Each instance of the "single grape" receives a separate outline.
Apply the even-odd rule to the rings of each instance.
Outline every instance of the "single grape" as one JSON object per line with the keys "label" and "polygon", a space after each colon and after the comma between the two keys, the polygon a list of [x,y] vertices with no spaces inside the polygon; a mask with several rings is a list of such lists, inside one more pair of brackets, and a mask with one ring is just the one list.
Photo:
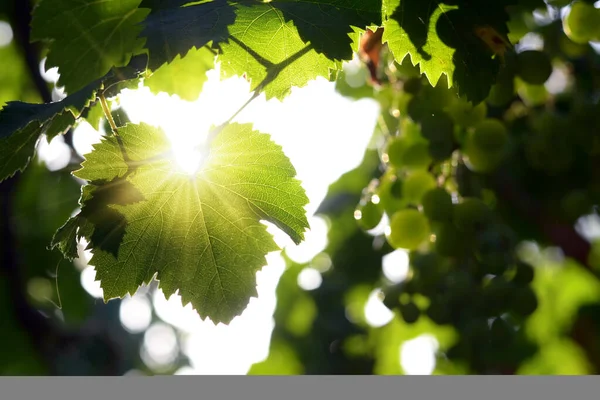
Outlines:
{"label": "single grape", "polygon": [[475,240],[475,254],[478,260],[482,263],[484,271],[489,274],[498,275],[504,273],[513,260],[512,250],[515,243],[514,235],[508,228],[502,225],[494,224],[486,228]]}
{"label": "single grape", "polygon": [[365,203],[358,206],[354,214],[356,220],[360,227],[365,230],[370,230],[376,227],[382,219],[384,211],[382,205],[373,203],[374,202],[370,200]]}
{"label": "single grape", "polygon": [[600,12],[593,5],[583,1],[577,1],[572,3],[570,11],[563,19],[563,28],[567,36],[574,42],[584,44],[592,40],[597,40],[600,35]]}
{"label": "single grape", "polygon": [[475,127],[475,128],[467,137],[462,149],[464,154],[467,158],[469,168],[476,172],[490,172],[497,167],[504,157],[508,141],[508,132],[505,126],[499,121],[495,119],[486,119]]}
{"label": "single grape", "polygon": [[489,328],[487,320],[478,318],[474,318],[468,322],[463,332],[465,338],[471,345],[476,344],[487,341],[489,333]]}
{"label": "single grape", "polygon": [[407,142],[404,138],[400,137],[393,137],[388,143],[385,151],[388,156],[389,163],[396,168],[402,168],[402,157],[404,152],[408,146]]}
{"label": "single grape", "polygon": [[438,111],[424,117],[421,121],[421,130],[423,137],[429,140],[434,140],[434,141],[447,138],[452,138],[454,133],[454,122],[450,116],[444,111]]}
{"label": "single grape", "polygon": [[488,313],[488,315],[497,315],[510,307],[513,296],[514,297],[516,289],[513,283],[508,281],[502,276],[496,276],[488,282],[488,284],[483,288],[484,306]]}
{"label": "single grape", "polygon": [[487,107],[485,103],[480,103],[474,106],[473,104],[461,98],[460,98],[450,104],[445,110],[452,119],[454,123],[465,128],[477,125],[477,124],[485,119],[487,112]]}
{"label": "single grape", "polygon": [[459,231],[466,232],[472,232],[483,227],[492,220],[492,213],[489,207],[479,199],[475,198],[465,198],[462,203],[455,205],[453,219],[455,225]]}
{"label": "single grape", "polygon": [[585,190],[575,190],[566,194],[561,201],[561,207],[563,212],[567,219],[573,222],[582,216],[591,213],[593,208],[593,202]]}
{"label": "single grape", "polygon": [[417,170],[413,172],[404,180],[403,189],[403,196],[409,203],[420,204],[424,195],[430,190],[436,187],[435,177],[426,171]]}
{"label": "single grape", "polygon": [[530,107],[534,107],[544,105],[547,101],[549,97],[549,93],[544,85],[532,85],[525,82],[521,81],[518,87],[517,91],[520,97],[526,105]]}
{"label": "single grape", "polygon": [[490,330],[490,338],[493,344],[506,344],[509,342],[511,342],[515,335],[515,331],[511,324],[502,318],[498,317],[499,318],[495,318],[491,325]]}
{"label": "single grape", "polygon": [[517,74],[526,82],[533,85],[541,85],[545,83],[552,73],[553,68],[549,56],[544,52],[533,50],[527,50],[518,54],[517,59]]}
{"label": "single grape", "polygon": [[447,324],[451,322],[451,313],[447,305],[445,302],[432,300],[431,304],[428,307],[426,311],[426,315],[435,323],[439,325],[443,325]]}
{"label": "single grape", "polygon": [[441,255],[444,256],[458,257],[464,255],[470,244],[471,239],[461,232],[451,223],[444,223],[439,228],[436,233],[435,247],[437,252]]}
{"label": "single grape", "polygon": [[472,296],[474,289],[474,282],[470,274],[465,271],[455,271],[447,275],[447,281],[448,295],[453,299],[461,301],[465,299],[472,300],[471,296]]}
{"label": "single grape", "polygon": [[536,310],[538,306],[538,302],[537,297],[535,293],[531,287],[527,286],[523,286],[516,289],[513,294],[511,304],[511,309],[515,314],[520,315],[526,317],[532,314]]}
{"label": "single grape", "polygon": [[442,260],[436,253],[432,252],[426,253],[421,253],[415,252],[410,254],[410,263],[413,268],[418,276],[425,279],[435,276],[439,275],[440,271],[440,267]]}
{"label": "single grape", "polygon": [[403,283],[388,287],[384,291],[384,295],[383,304],[391,310],[400,305],[400,296],[403,292]]}
{"label": "single grape", "polygon": [[433,188],[424,194],[422,199],[423,211],[428,218],[433,221],[444,221],[452,219],[453,207],[452,199],[449,193],[444,188]]}
{"label": "single grape", "polygon": [[503,65],[498,73],[496,82],[492,87],[487,99],[487,103],[495,107],[505,107],[515,96],[515,76],[517,67],[516,66],[516,57],[507,58],[507,64]]}
{"label": "single grape", "polygon": [[423,141],[419,141],[414,143],[407,147],[403,154],[402,159],[402,166],[410,170],[421,169],[426,169],[430,164],[432,160],[429,153],[429,146],[427,142]]}
{"label": "single grape", "polygon": [[398,179],[393,168],[388,168],[385,174],[380,178],[379,185],[377,189],[377,194],[380,199],[380,203],[386,213],[390,215],[402,208],[404,205],[402,198],[403,185],[402,181]]}
{"label": "single grape", "polygon": [[390,245],[395,248],[401,248],[410,250],[415,249],[429,237],[430,233],[430,228],[427,218],[417,210],[413,209],[403,209],[393,214],[390,220],[390,224],[386,232],[387,239]]}
{"label": "single grape", "polygon": [[528,285],[533,281],[535,272],[533,267],[526,263],[520,261],[517,264],[515,276],[513,277],[512,281],[517,284],[522,285]]}
{"label": "single grape", "polygon": [[512,79],[505,81],[500,81],[493,85],[491,89],[487,99],[487,103],[493,106],[498,107],[502,107],[508,104],[515,96],[515,88],[514,81]]}
{"label": "single grape", "polygon": [[388,143],[386,150],[390,164],[397,169],[405,168],[410,170],[415,169],[421,169],[426,168],[431,162],[431,157],[429,156],[428,143],[423,139],[419,137],[408,137],[408,135],[404,135],[393,139]]}
{"label": "single grape", "polygon": [[411,301],[406,304],[399,304],[399,310],[401,315],[405,322],[409,324],[415,323],[419,319],[421,311],[415,303]]}

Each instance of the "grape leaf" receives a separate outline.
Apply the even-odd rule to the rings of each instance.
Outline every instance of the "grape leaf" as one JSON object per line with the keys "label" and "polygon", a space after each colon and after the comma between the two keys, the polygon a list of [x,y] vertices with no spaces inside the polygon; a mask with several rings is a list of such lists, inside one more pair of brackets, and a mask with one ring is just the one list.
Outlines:
{"label": "grape leaf", "polygon": [[79,224],[83,222],[79,217],[72,217],[63,225],[57,230],[53,237],[50,247],[52,249],[57,247],[60,250],[64,257],[71,261],[78,257],[78,249],[77,245],[78,241],[81,237],[77,237],[79,226]]}
{"label": "grape leaf", "polygon": [[106,1],[90,0],[42,0],[33,12],[31,27],[31,36],[33,41],[50,40],[49,51],[45,65],[47,69],[58,67],[60,75],[58,86],[64,86],[67,92],[71,93],[82,88],[91,81],[102,77],[113,67],[126,66],[132,54],[141,50],[144,40],[138,37],[142,28],[140,24],[150,10],[137,8],[141,0]]}
{"label": "grape leaf", "polygon": [[[114,241],[109,232],[100,232],[92,249],[93,255],[90,264],[95,266],[106,300],[135,292],[140,285],[156,276],[167,298],[178,290],[185,304],[190,302],[202,317],[208,317],[215,322],[229,322],[245,308],[251,296],[256,296],[255,274],[265,263],[265,254],[278,248],[260,220],[267,220],[277,225],[296,242],[301,241],[308,225],[303,207],[309,202],[298,181],[294,179],[295,170],[279,146],[272,142],[268,135],[253,131],[250,125],[226,125],[213,142],[210,154],[197,174],[192,176],[182,172],[168,155],[170,150],[169,141],[161,130],[144,124],[129,124],[119,129],[119,137],[105,137],[87,157],[82,168],[74,175],[91,181],[92,193],[83,200],[83,209],[91,205],[91,212],[77,217],[83,220],[103,219],[93,215],[95,209],[103,213],[109,209],[123,217],[123,221],[113,225],[116,230],[124,226],[123,237],[117,248],[102,249],[102,237]],[[98,190],[112,186],[96,205],[91,204]],[[66,234],[59,243],[72,243],[73,234]],[[143,199],[130,196],[135,190]],[[114,189],[120,185],[127,185],[120,189]]]}
{"label": "grape leaf", "polygon": [[146,38],[146,47],[149,52],[149,59],[148,66],[153,72],[163,64],[173,61],[177,55],[183,57],[193,48],[199,49],[210,43],[215,45],[228,39],[228,28],[235,20],[234,8],[225,0],[214,0],[187,7],[179,7],[185,3],[179,0],[153,1],[145,2],[145,5],[152,6],[153,10],[143,23],[144,27],[141,36]]}
{"label": "grape leaf", "polygon": [[197,99],[207,78],[206,72],[214,67],[215,54],[208,47],[203,47],[199,49],[193,49],[183,58],[177,56],[171,63],[163,65],[144,81],[144,85],[150,88],[153,93],[165,92],[171,95],[176,94],[184,100],[192,101]]}
{"label": "grape leaf", "polygon": [[419,65],[421,72],[425,74],[432,86],[436,86],[442,74],[446,75],[450,86],[456,86],[460,95],[465,95],[470,101],[479,102],[486,97],[495,79],[500,63],[493,51],[477,33],[476,28],[482,27],[491,29],[504,39],[508,31],[506,24],[509,18],[504,8],[511,0],[502,0],[484,3],[471,0],[446,1],[442,0],[384,0],[384,29],[383,42],[387,44],[399,63],[409,54],[414,65]]}
{"label": "grape leaf", "polygon": [[240,5],[236,11],[237,19],[230,29],[231,36],[229,42],[221,44],[222,54],[219,58],[221,62],[221,70],[224,76],[245,74],[251,81],[252,89],[264,90],[267,98],[275,97],[281,99],[288,94],[293,86],[302,87],[309,81],[319,76],[334,79],[341,66],[341,61],[352,58],[352,45],[356,43],[352,38],[358,30],[381,23],[381,1],[372,1],[332,0],[317,2],[298,0],[274,1],[267,3],[257,3],[251,6]]}
{"label": "grape leaf", "polygon": [[267,99],[275,97],[281,99],[287,95],[293,86],[302,87],[311,80],[319,76],[325,77],[331,80],[335,78],[334,71],[340,68],[340,64],[319,53],[301,39],[296,28],[291,21],[285,22],[281,12],[267,4],[262,4],[246,8],[243,13],[239,13],[235,24],[231,29],[231,35],[229,43],[221,45],[222,53],[219,57],[223,77],[238,76],[246,76],[251,82],[251,89],[265,92]]}
{"label": "grape leaf", "polygon": [[268,98],[274,97],[283,98],[293,86],[304,86],[308,81],[320,76],[331,79],[335,77],[334,71],[340,68],[340,62],[351,58],[357,30],[381,24],[381,0],[328,0],[316,2],[304,0],[275,0],[268,2],[253,0],[232,1],[216,0],[180,7],[184,2],[177,0],[153,0],[142,3],[154,9],[147,19],[142,36],[146,37],[150,56],[149,68],[153,69],[174,59],[176,55],[184,56],[193,47],[199,48],[210,43],[214,47],[222,50],[219,58],[224,76],[245,75],[252,81],[252,88],[264,89]]}
{"label": "grape leaf", "polygon": [[34,152],[36,144],[40,135],[45,134],[49,140],[59,134],[63,133],[72,125],[82,112],[95,98],[97,89],[102,84],[98,79],[79,91],[57,102],[42,104],[32,104],[20,102],[9,102],[0,112],[0,181],[12,176],[18,170],[23,171]]}

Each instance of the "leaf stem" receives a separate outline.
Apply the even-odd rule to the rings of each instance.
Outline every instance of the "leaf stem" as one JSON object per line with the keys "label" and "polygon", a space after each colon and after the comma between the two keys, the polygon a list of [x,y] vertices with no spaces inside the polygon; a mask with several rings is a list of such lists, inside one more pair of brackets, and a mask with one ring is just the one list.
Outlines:
{"label": "leaf stem", "polygon": [[115,136],[118,136],[118,131],[111,112],[109,108],[105,97],[103,93],[101,92],[100,91],[99,97],[103,111],[108,121],[111,128],[112,132]]}

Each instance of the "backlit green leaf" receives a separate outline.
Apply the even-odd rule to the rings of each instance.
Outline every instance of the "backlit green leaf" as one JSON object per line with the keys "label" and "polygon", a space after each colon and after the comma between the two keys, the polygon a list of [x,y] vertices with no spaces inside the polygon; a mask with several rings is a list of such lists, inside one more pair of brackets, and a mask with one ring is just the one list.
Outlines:
{"label": "backlit green leaf", "polygon": [[100,1],[96,0],[42,0],[34,10],[31,24],[32,28],[31,35],[33,40],[47,40],[51,41],[46,63],[46,68],[58,67],[60,75],[58,86],[64,86],[67,92],[71,93],[82,88],[92,80],[102,77],[113,67],[125,66],[129,61],[133,53],[140,50],[144,40],[138,36],[142,29],[141,23],[150,10],[137,8],[141,0]]}
{"label": "backlit green leaf", "polygon": [[87,186],[90,190],[79,217],[94,224],[91,266],[95,266],[106,299],[125,296],[156,276],[167,298],[178,290],[185,304],[190,302],[202,317],[209,317],[215,322],[228,322],[243,311],[251,297],[256,295],[255,273],[266,264],[265,254],[278,248],[260,220],[266,220],[280,227],[296,242],[301,241],[308,225],[303,207],[308,201],[298,181],[294,179],[295,170],[279,146],[273,143],[267,135],[253,131],[250,125],[229,125],[214,139],[210,154],[196,174],[190,175],[181,170],[170,156],[169,142],[161,130],[144,124],[130,125],[119,129],[119,138],[112,136],[103,139],[87,157],[82,169],[74,173],[79,177],[93,182]]}

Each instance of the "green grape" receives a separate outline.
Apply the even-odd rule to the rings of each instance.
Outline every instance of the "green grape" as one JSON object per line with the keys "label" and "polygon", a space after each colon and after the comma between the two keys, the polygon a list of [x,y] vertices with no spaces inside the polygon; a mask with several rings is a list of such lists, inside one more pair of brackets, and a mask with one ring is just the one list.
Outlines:
{"label": "green grape", "polygon": [[534,270],[532,266],[526,263],[520,261],[517,264],[515,276],[513,277],[512,281],[517,284],[524,285],[528,285],[533,281],[534,277]]}
{"label": "green grape", "polygon": [[492,220],[492,213],[488,206],[480,200],[475,198],[465,198],[462,203],[455,205],[453,219],[455,225],[460,232],[472,232],[483,227]]}
{"label": "green grape", "polygon": [[404,202],[402,199],[403,185],[402,181],[398,179],[393,168],[389,168],[380,179],[379,185],[377,189],[377,194],[380,199],[380,203],[384,210],[388,215],[392,215],[395,212],[404,207]]}
{"label": "green grape", "polygon": [[435,277],[430,280],[437,280],[437,276],[439,275],[440,271],[441,258],[437,254],[433,253],[421,253],[415,252],[410,255],[410,263],[414,268],[417,275],[422,278],[426,280],[429,278]]}
{"label": "green grape", "polygon": [[444,221],[452,219],[453,207],[452,199],[449,193],[444,188],[434,188],[425,193],[422,198],[423,211],[428,218],[433,221]]}
{"label": "green grape", "polygon": [[521,82],[517,90],[520,97],[526,105],[530,107],[534,107],[544,105],[547,101],[549,97],[549,93],[544,85],[532,85],[525,82]]}
{"label": "green grape", "polygon": [[421,129],[419,124],[415,122],[408,118],[401,120],[400,129],[403,137],[409,140],[413,141],[422,140],[423,138],[421,133]]}
{"label": "green grape", "polygon": [[410,324],[414,323],[419,319],[420,315],[420,310],[415,303],[411,301],[406,304],[399,304],[399,310],[402,317],[406,323]]}
{"label": "green grape", "polygon": [[419,121],[431,112],[428,106],[421,96],[413,96],[408,103],[407,108],[407,112],[410,117],[414,121]]}
{"label": "green grape", "polygon": [[435,111],[434,113],[430,113],[422,117],[421,122],[421,130],[422,134],[429,142],[429,151],[432,158],[437,161],[441,161],[450,157],[454,148],[454,122],[446,112],[442,111]]}
{"label": "green grape", "polygon": [[426,310],[426,314],[428,318],[435,323],[439,325],[444,325],[450,323],[452,318],[451,311],[446,303],[440,299],[433,299],[431,303]]}
{"label": "green grape", "polygon": [[469,240],[464,233],[459,231],[452,223],[445,223],[441,225],[436,233],[435,248],[440,255],[447,256],[462,256],[466,251],[469,244],[467,240]]}
{"label": "green grape", "polygon": [[561,207],[563,212],[567,218],[571,221],[575,221],[580,217],[587,214],[591,213],[593,206],[593,202],[585,190],[575,190],[566,194],[561,201]]}
{"label": "green grape", "polygon": [[410,139],[403,137],[397,137],[390,141],[386,150],[390,164],[398,169],[404,168],[411,169],[416,169],[427,168],[431,161],[428,150],[428,144],[422,139],[411,143]]}
{"label": "green grape", "polygon": [[427,168],[430,164],[432,160],[429,153],[429,145],[424,141],[420,141],[410,145],[405,151],[402,158],[402,163],[405,168],[413,170],[416,169],[423,169]]}
{"label": "green grape", "polygon": [[511,299],[514,297],[516,289],[514,285],[502,276],[496,276],[488,282],[488,284],[483,288],[484,304],[485,309],[488,311],[489,315],[496,315],[506,310],[510,305]]}
{"label": "green grape", "polygon": [[389,163],[396,168],[402,168],[402,158],[405,151],[408,146],[407,141],[402,137],[395,137],[389,141],[386,148],[386,152],[388,156]]}
{"label": "green grape", "polygon": [[510,103],[515,96],[515,76],[517,67],[516,66],[516,56],[506,59],[507,63],[499,70],[496,82],[492,87],[487,99],[487,103],[495,107],[503,107]]}
{"label": "green grape", "polygon": [[434,177],[428,171],[413,171],[404,181],[403,188],[403,197],[410,203],[415,204],[420,204],[425,193],[436,187],[436,182]]}
{"label": "green grape", "polygon": [[466,299],[472,300],[471,298],[474,288],[474,282],[470,274],[465,271],[455,271],[447,276],[448,295],[452,298],[457,300],[461,300]]}
{"label": "green grape", "polygon": [[413,209],[403,209],[393,214],[390,220],[390,224],[386,232],[386,236],[389,244],[395,248],[401,248],[410,250],[415,249],[429,237],[430,233],[430,228],[427,218],[417,210]]}
{"label": "green grape", "polygon": [[536,310],[538,306],[538,302],[537,297],[534,292],[532,288],[528,286],[523,286],[525,287],[520,287],[515,290],[512,296],[511,307],[511,311],[518,315],[526,317],[532,314]]}
{"label": "green grape", "polygon": [[490,338],[493,344],[505,344],[513,339],[515,335],[515,331],[511,324],[502,318],[498,317],[499,318],[495,318],[491,325],[490,330]]}
{"label": "green grape", "polygon": [[463,332],[464,338],[471,345],[479,343],[486,340],[489,334],[489,328],[487,320],[483,319],[471,319],[467,324]]}
{"label": "green grape", "polygon": [[507,24],[509,31],[508,37],[511,43],[516,43],[520,41],[530,30],[527,24],[525,16],[522,12],[517,14],[512,16],[512,17]]}
{"label": "green grape", "polygon": [[438,161],[443,161],[448,159],[451,157],[454,150],[454,143],[452,138],[448,138],[444,139],[429,140],[429,153],[433,160]]}
{"label": "green grape", "polygon": [[469,102],[461,98],[460,98],[449,105],[445,110],[452,119],[454,123],[465,128],[471,127],[476,125],[485,119],[487,112],[487,108],[486,104],[482,102],[475,106]]}
{"label": "green grape", "polygon": [[527,50],[518,54],[517,59],[517,73],[523,81],[533,85],[541,85],[545,83],[552,73],[553,68],[549,56],[544,52],[533,50]]}
{"label": "green grape", "polygon": [[600,13],[593,5],[583,1],[577,1],[573,3],[569,12],[563,19],[563,28],[565,33],[573,42],[583,44],[593,40],[597,40],[600,35],[600,29],[599,25],[600,21]]}
{"label": "green grape", "polygon": [[469,133],[462,149],[464,154],[467,158],[469,168],[474,171],[483,173],[493,171],[503,159],[507,147],[508,139],[508,132],[506,128],[500,121],[493,119],[486,119],[475,127],[473,131]]}
{"label": "green grape", "polygon": [[382,206],[379,204],[375,204],[371,199],[365,203],[358,206],[354,214],[356,220],[360,227],[365,230],[370,230],[376,227],[382,219],[384,211]]}
{"label": "green grape", "polygon": [[438,111],[434,113],[426,116],[421,121],[421,130],[423,137],[424,137],[430,140],[435,140],[440,138],[453,137],[454,133],[454,122],[450,116],[444,111]]}
{"label": "green grape", "polygon": [[488,227],[485,231],[476,238],[476,249],[475,253],[478,260],[483,264],[484,270],[487,274],[499,275],[505,272],[509,264],[513,262],[512,253],[512,249],[514,245],[513,233],[503,226],[494,225]]}
{"label": "green grape", "polygon": [[418,291],[418,286],[417,282],[412,279],[408,280],[403,281],[403,291],[408,294],[413,295],[411,294],[416,294]]}
{"label": "green grape", "polygon": [[485,153],[490,154],[502,151],[507,142],[508,136],[508,132],[503,123],[495,119],[486,119],[476,126],[472,136],[473,145]]}
{"label": "green grape", "polygon": [[571,58],[577,58],[582,56],[587,53],[588,49],[587,41],[583,44],[574,42],[565,35],[561,35],[559,39],[559,43],[560,49],[565,55]]}
{"label": "green grape", "polygon": [[515,94],[515,86],[512,77],[510,80],[504,81],[500,81],[493,85],[488,96],[487,101],[490,105],[497,107],[502,107],[506,105],[514,98]]}
{"label": "green grape", "polygon": [[403,287],[403,283],[401,283],[393,286],[389,287],[384,290],[384,298],[383,303],[389,310],[396,308],[400,303],[400,295],[404,292]]}

